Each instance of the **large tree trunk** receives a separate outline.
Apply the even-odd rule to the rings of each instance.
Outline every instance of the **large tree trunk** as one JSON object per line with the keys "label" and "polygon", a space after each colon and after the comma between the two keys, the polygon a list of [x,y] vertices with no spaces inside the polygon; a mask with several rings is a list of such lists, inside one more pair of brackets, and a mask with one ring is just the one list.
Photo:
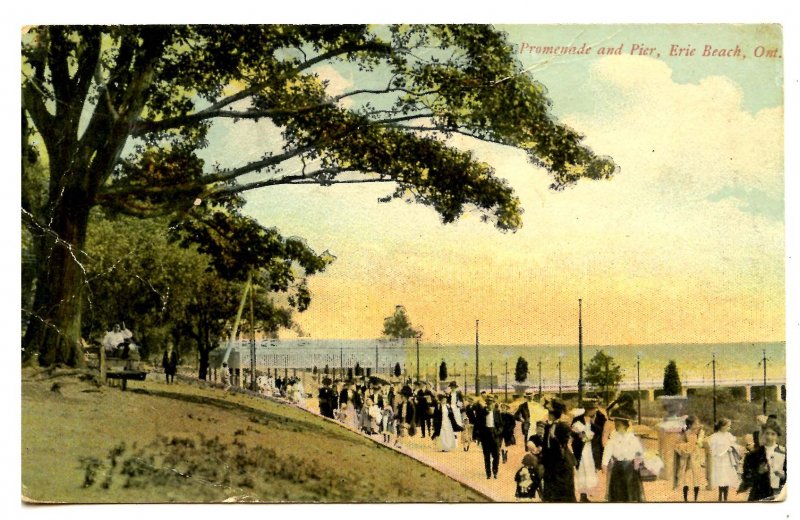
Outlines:
{"label": "large tree trunk", "polygon": [[83,249],[86,236],[90,205],[87,199],[87,193],[79,186],[66,187],[57,198],[52,211],[51,227],[45,229],[41,223],[31,223],[33,227],[41,226],[33,232],[41,234],[45,246],[40,250],[39,265],[33,308],[25,312],[29,319],[23,342],[23,356],[29,358],[38,352],[40,365],[47,366],[60,363],[72,366],[82,366],[84,362],[82,349],[80,345],[81,318],[85,274],[81,262],[85,260]]}

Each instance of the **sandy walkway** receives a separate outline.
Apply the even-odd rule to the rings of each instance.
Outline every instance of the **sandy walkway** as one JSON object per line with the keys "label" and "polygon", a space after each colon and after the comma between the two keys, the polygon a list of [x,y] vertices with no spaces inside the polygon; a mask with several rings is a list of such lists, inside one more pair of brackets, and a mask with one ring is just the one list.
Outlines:
{"label": "sandy walkway", "polygon": [[[452,478],[484,494],[493,500],[500,502],[516,502],[514,475],[521,465],[524,449],[520,441],[522,437],[521,428],[518,424],[516,431],[517,444],[509,448],[508,462],[500,464],[498,478],[487,480],[485,474],[482,450],[473,442],[468,451],[464,451],[460,442],[455,451],[445,453],[440,451],[438,440],[433,441],[429,438],[421,438],[419,430],[415,437],[406,438],[399,451],[408,455],[438,470]],[[664,479],[644,483],[645,498],[650,502],[675,502],[682,501],[681,490],[673,490],[671,484]],[[589,496],[590,502],[605,502],[605,473],[600,473],[598,487]],[[700,491],[698,500],[702,502],[715,502],[717,498],[717,490],[708,490],[703,487]],[[309,399],[306,403],[306,408],[312,413],[318,412],[316,399]],[[746,494],[738,495],[731,491],[729,501],[746,501]],[[382,435],[371,436],[375,442],[382,443]],[[645,448],[655,447],[647,445],[655,441],[645,441]],[[538,496],[534,501],[539,501]]]}

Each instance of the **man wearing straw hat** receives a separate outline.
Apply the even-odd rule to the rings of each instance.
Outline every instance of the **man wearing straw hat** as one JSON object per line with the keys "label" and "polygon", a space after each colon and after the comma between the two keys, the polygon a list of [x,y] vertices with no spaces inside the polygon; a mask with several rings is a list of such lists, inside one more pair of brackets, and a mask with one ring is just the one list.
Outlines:
{"label": "man wearing straw hat", "polygon": [[522,434],[522,438],[526,443],[528,439],[528,435],[531,423],[531,406],[533,394],[533,390],[529,388],[525,390],[524,395],[525,401],[519,405],[514,415],[516,421],[521,422]]}

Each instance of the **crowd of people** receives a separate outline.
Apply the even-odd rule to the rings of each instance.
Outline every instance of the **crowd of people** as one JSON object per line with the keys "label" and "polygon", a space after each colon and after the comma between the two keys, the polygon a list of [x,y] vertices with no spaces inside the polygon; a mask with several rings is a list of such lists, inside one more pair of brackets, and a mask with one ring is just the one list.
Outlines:
{"label": "crowd of people", "polygon": [[[524,452],[519,469],[514,474],[515,496],[521,499],[539,498],[543,502],[589,502],[601,484],[605,482],[605,500],[611,502],[645,502],[643,480],[656,478],[664,469],[663,454],[647,453],[631,426],[634,415],[619,408],[608,417],[593,399],[584,400],[583,408],[568,411],[565,402],[555,398],[544,401],[544,407],[534,400],[532,391],[526,391],[523,402],[513,410],[485,391],[477,398],[463,395],[456,382],[450,382],[442,392],[436,392],[428,382],[389,383],[377,380],[332,381],[325,377],[319,389],[319,410],[323,416],[339,421],[354,430],[378,437],[385,442],[401,448],[407,437],[418,435],[433,440],[432,447],[443,452],[468,449],[476,443],[482,451],[486,479],[497,479],[502,464],[508,461],[509,447],[517,444],[517,433],[521,434]],[[689,416],[674,450],[673,484],[684,500],[697,499],[700,487],[707,484],[717,490],[719,501],[727,501],[730,489],[748,494],[748,500],[771,499],[781,491],[786,479],[786,448],[777,442],[782,433],[774,416],[759,418],[759,430],[746,437],[743,447],[730,432],[731,421],[723,418],[714,425],[714,433],[707,436],[697,417]],[[669,497],[659,496],[652,499],[665,500]]]}
{"label": "crowd of people", "polygon": [[265,395],[284,398],[301,406],[305,404],[306,394],[303,382],[301,378],[290,376],[282,378],[278,376],[264,375],[256,377],[256,384],[260,392]]}

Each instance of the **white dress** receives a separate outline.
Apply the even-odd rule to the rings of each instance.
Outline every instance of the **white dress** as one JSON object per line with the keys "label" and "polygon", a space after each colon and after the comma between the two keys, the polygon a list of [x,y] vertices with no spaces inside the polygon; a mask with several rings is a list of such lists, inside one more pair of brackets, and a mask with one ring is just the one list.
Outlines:
{"label": "white dress", "polygon": [[456,447],[456,441],[454,431],[450,420],[449,413],[450,408],[449,405],[441,406],[442,424],[439,437],[441,450],[445,452],[453,451]]}
{"label": "white dress", "polygon": [[711,457],[710,485],[714,488],[719,487],[731,487],[736,488],[739,484],[739,478],[736,465],[737,459],[734,459],[731,450],[737,450],[738,446],[735,437],[729,432],[724,432],[718,431],[708,437],[707,442]]}
{"label": "white dress", "polygon": [[575,485],[577,493],[588,493],[598,485],[598,479],[594,463],[591,440],[587,438],[582,450],[580,462],[575,475]]}

